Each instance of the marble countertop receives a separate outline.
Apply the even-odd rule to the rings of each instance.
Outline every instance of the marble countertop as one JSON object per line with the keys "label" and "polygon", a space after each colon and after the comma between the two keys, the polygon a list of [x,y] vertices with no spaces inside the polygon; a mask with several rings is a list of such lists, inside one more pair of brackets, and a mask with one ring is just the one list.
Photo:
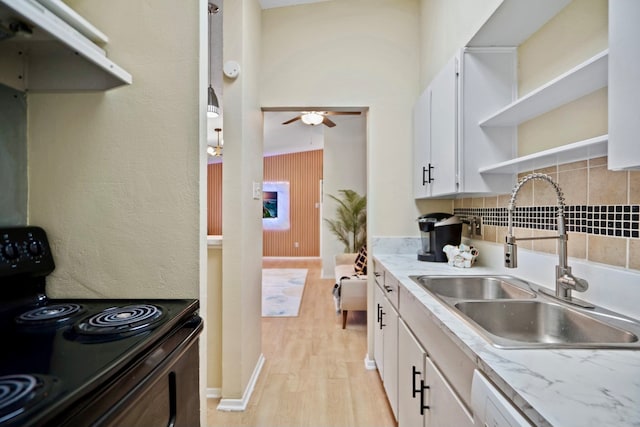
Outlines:
{"label": "marble countertop", "polygon": [[217,247],[217,248],[221,248],[223,243],[223,236],[217,235],[208,235],[207,238],[207,243],[208,247],[212,248]]}
{"label": "marble countertop", "polygon": [[[374,258],[426,307],[434,320],[457,345],[476,362],[478,367],[538,426],[572,427],[603,426],[640,426],[640,350],[550,349],[499,349],[492,346],[483,338],[439,301],[410,279],[411,275],[430,274],[473,275],[505,273],[489,267],[456,268],[443,263],[431,263],[417,261],[415,254],[375,254]],[[519,277],[516,270],[512,276]]]}

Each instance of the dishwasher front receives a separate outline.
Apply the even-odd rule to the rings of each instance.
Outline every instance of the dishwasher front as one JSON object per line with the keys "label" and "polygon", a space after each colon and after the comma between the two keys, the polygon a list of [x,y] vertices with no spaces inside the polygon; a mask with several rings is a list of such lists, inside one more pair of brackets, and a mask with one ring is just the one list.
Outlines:
{"label": "dishwasher front", "polygon": [[474,417],[474,425],[481,427],[532,427],[532,425],[498,389],[476,368],[473,375],[471,401]]}

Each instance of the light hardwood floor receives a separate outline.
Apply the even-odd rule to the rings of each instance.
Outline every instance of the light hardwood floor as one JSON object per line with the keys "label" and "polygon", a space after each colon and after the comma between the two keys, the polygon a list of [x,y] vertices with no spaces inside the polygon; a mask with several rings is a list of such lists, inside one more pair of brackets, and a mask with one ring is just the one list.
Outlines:
{"label": "light hardwood floor", "polygon": [[346,329],[341,329],[341,316],[336,314],[331,293],[333,279],[320,279],[321,265],[319,260],[294,260],[264,259],[263,268],[309,268],[299,316],[288,318],[262,318],[262,350],[266,360],[247,409],[243,412],[224,412],[215,410],[219,400],[212,399],[208,401],[208,427],[244,426],[277,427],[392,427],[396,425],[377,371],[369,371],[364,368],[364,359],[367,352],[366,339],[366,313],[350,312]]}

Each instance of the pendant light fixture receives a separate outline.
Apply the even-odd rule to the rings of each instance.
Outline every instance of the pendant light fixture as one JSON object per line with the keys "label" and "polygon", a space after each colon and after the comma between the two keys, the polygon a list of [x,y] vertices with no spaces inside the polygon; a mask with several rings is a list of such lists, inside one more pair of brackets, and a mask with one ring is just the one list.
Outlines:
{"label": "pendant light fixture", "polygon": [[223,141],[220,140],[220,132],[223,130],[220,128],[216,128],[214,129],[217,134],[217,143],[215,147],[213,146],[208,146],[207,148],[207,152],[210,156],[215,157],[221,157],[222,155]]}
{"label": "pendant light fixture", "polygon": [[219,101],[212,84],[212,73],[213,51],[212,35],[213,33],[213,15],[219,12],[219,7],[212,3],[208,3],[209,33],[209,39],[208,48],[209,46],[208,71],[209,83],[208,92],[207,117],[214,118],[219,117],[220,111]]}

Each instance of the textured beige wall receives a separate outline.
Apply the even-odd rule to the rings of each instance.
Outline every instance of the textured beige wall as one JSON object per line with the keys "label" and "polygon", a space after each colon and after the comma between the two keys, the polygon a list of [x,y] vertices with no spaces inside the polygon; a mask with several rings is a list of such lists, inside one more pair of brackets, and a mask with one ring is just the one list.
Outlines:
{"label": "textured beige wall", "polygon": [[261,314],[262,200],[252,198],[252,184],[262,182],[263,173],[262,140],[262,114],[258,98],[258,76],[260,64],[261,11],[257,0],[237,0],[225,2],[223,16],[224,36],[223,59],[239,61],[241,69],[239,77],[235,80],[224,80],[223,105],[225,143],[223,175],[223,225],[224,243],[222,261],[223,268],[222,359],[222,399],[241,399],[261,354]]}
{"label": "textured beige wall", "polygon": [[[198,2],[154,1],[153,7],[147,2],[79,0],[70,4],[111,38],[106,48],[110,57],[133,75],[133,84],[106,92],[77,94],[30,94],[28,99],[29,203],[29,219],[32,224],[42,225],[50,235],[57,267],[51,278],[48,290],[54,297],[139,297],[144,298],[199,297],[200,231],[199,173],[200,151]],[[182,29],[179,34],[170,29]]]}
{"label": "textured beige wall", "polygon": [[416,234],[415,221],[417,210],[411,194],[411,170],[412,106],[419,93],[418,77],[419,59],[419,0],[343,0],[292,7],[263,10],[261,93],[261,104],[266,107],[309,106],[361,106],[370,108],[367,118],[368,224],[370,236],[392,236]]}
{"label": "textured beige wall", "polygon": [[208,248],[207,263],[207,285],[208,289],[207,298],[207,319],[208,323],[207,334],[208,341],[207,360],[207,388],[221,389],[222,385],[222,312],[223,305],[222,294],[222,246],[212,246]]}
{"label": "textured beige wall", "polygon": [[425,89],[436,75],[456,53],[459,49],[465,45],[502,2],[502,0],[421,0],[421,39],[420,56],[421,60],[420,87],[421,91]]}

